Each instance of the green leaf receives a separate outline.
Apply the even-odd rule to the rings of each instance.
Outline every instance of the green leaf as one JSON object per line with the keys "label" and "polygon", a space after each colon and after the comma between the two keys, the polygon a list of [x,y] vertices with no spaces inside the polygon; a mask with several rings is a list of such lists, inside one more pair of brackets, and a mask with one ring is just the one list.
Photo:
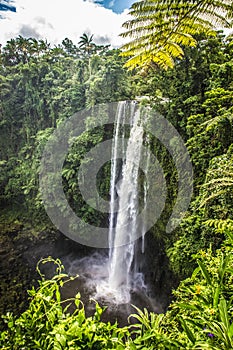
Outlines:
{"label": "green leaf", "polygon": [[184,319],[180,318],[179,319],[184,330],[187,335],[188,339],[194,344],[196,341],[196,339],[193,333],[189,327],[187,325]]}
{"label": "green leaf", "polygon": [[227,305],[226,301],[223,297],[220,301],[219,306],[220,318],[227,330],[230,328],[229,315],[228,317]]}
{"label": "green leaf", "polygon": [[200,310],[198,309],[201,308],[196,305],[186,303],[178,302],[180,303],[176,303],[176,307],[177,306],[183,309],[188,310],[193,310],[195,311]]}
{"label": "green leaf", "polygon": [[60,293],[59,288],[56,288],[56,298],[57,302],[60,302],[61,301],[61,297]]}
{"label": "green leaf", "polygon": [[203,275],[203,276],[208,284],[211,285],[212,285],[211,279],[209,274],[205,266],[201,260],[200,262],[199,258],[197,261]]}
{"label": "green leaf", "polygon": [[221,292],[221,287],[219,286],[217,286],[214,293],[213,302],[213,307],[216,308],[217,308],[219,300],[220,290]]}
{"label": "green leaf", "polygon": [[230,335],[228,336],[233,338],[233,323],[232,323],[229,328],[228,334]]}

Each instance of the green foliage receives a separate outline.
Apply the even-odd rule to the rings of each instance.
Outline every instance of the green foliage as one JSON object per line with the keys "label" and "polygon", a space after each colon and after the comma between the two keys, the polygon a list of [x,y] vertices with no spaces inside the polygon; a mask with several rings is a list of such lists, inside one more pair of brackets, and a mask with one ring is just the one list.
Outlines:
{"label": "green foliage", "polygon": [[[41,157],[45,143],[57,125],[77,111],[104,102],[128,99],[138,95],[150,96],[150,105],[169,119],[185,139],[194,167],[194,196],[183,223],[170,235],[164,233],[165,222],[171,212],[177,193],[177,173],[168,151],[151,136],[147,140],[162,165],[167,184],[168,198],[160,220],[152,230],[165,244],[171,267],[180,276],[187,277],[174,292],[175,299],[165,314],[158,315],[137,309],[134,315],[130,316],[129,321],[138,321],[123,329],[100,320],[103,311],[97,303],[95,315],[87,317],[79,294],[70,301],[63,301],[60,294],[63,284],[70,280],[62,273],[60,263],[55,261],[59,270],[57,275],[48,281],[42,276],[38,289],[30,290],[30,306],[19,318],[11,314],[5,316],[6,330],[1,334],[0,343],[1,349],[142,349],[231,349],[233,332],[232,279],[233,201],[232,194],[232,122],[233,100],[232,69],[233,47],[231,38],[225,40],[221,32],[212,37],[203,34],[173,37],[175,45],[170,41],[163,52],[163,46],[154,47],[160,31],[151,45],[155,51],[155,63],[173,64],[173,58],[185,54],[184,60],[176,59],[176,65],[173,70],[161,71],[156,68],[131,76],[123,67],[125,61],[120,55],[120,51],[98,46],[93,43],[93,37],[83,35],[78,47],[67,38],[58,47],[51,49],[48,43],[20,37],[11,41],[2,49],[0,71],[0,93],[1,97],[0,116],[0,184],[1,205],[18,204],[25,208],[26,212],[44,222],[43,208],[38,188],[38,175]],[[106,219],[86,205],[77,190],[77,170],[87,151],[108,138],[113,131],[107,128],[92,129],[93,117],[90,113],[85,131],[73,144],[66,158],[63,169],[63,181],[65,193],[71,205],[83,218],[96,224],[105,223]],[[155,6],[164,7],[161,12],[161,30],[167,29],[164,41],[159,44],[164,45],[175,24],[174,13],[178,2],[171,4],[172,21],[168,23],[163,17],[167,10],[167,2],[156,2],[149,2],[153,8],[149,22],[153,20]],[[97,183],[101,196],[108,197],[110,168],[107,163],[98,174]],[[209,1],[198,4],[179,2],[185,13],[196,4],[206,10]],[[159,12],[153,25],[149,23],[148,33],[159,29]],[[145,1],[134,4],[132,11],[136,13],[149,3]],[[73,314],[69,313],[67,302],[77,306]],[[184,47],[183,39],[195,43],[195,47]],[[213,12],[215,6],[225,6],[226,2],[219,4],[214,2],[208,13]],[[138,34],[145,23],[139,15]],[[156,181],[151,191],[156,198]],[[87,188],[89,179],[82,174]],[[128,24],[135,29],[136,20]],[[152,59],[147,56],[144,63]],[[178,48],[182,43],[182,53]],[[92,159],[84,159],[88,164]],[[193,27],[196,34],[199,28]],[[156,176],[151,172],[151,179]]]}
{"label": "green foliage", "polygon": [[[182,317],[181,324],[189,339],[196,345],[192,348],[199,349],[205,348],[214,349],[231,349],[232,345],[232,329],[231,325],[232,321],[232,272],[231,274],[233,261],[231,252],[233,240],[231,240],[229,245],[224,246],[213,255],[211,249],[207,251],[200,251],[197,257],[198,267],[194,271],[191,277],[183,281],[178,289],[175,293],[177,299],[171,306],[171,313],[177,312],[176,318]],[[208,342],[204,340],[210,338]]]}
{"label": "green foliage", "polygon": [[209,35],[215,35],[215,28],[220,27],[230,27],[232,20],[232,5],[230,0],[226,0],[221,2],[212,0],[203,2],[191,1],[167,0],[161,1],[155,0],[153,1],[147,0],[135,2],[130,9],[130,13],[133,18],[123,24],[126,30],[121,36],[128,37],[132,40],[123,46],[123,55],[131,58],[124,65],[132,69],[138,66],[143,67],[151,65],[157,65],[166,69],[174,66],[174,58],[180,58],[184,55],[183,46],[196,46],[197,42],[194,36],[203,32]]}
{"label": "green foliage", "polygon": [[[164,170],[168,190],[166,206],[157,225],[152,229],[154,233],[164,239],[173,269],[183,275],[191,274],[194,264],[193,254],[203,247],[208,249],[210,242],[216,250],[221,243],[221,235],[213,235],[212,231],[202,223],[211,218],[226,219],[232,215],[232,203],[231,186],[226,186],[226,172],[232,159],[229,151],[232,140],[232,80],[227,78],[230,73],[233,54],[231,38],[225,39],[220,31],[213,37],[201,34],[195,36],[196,47],[184,47],[185,59],[177,61],[173,70],[164,71],[155,69],[132,76],[122,67],[125,61],[120,55],[120,51],[96,45],[92,36],[82,35],[80,44],[76,45],[67,38],[58,47],[51,49],[48,43],[21,38],[10,41],[2,50],[1,59],[3,63],[0,69],[0,87],[1,101],[0,118],[1,128],[0,132],[1,176],[0,194],[1,205],[20,204],[31,217],[37,218],[41,221],[46,219],[38,188],[38,174],[41,156],[46,140],[57,125],[77,111],[86,107],[91,107],[97,103],[133,98],[135,94],[149,96],[151,105],[170,120],[185,140],[194,166],[194,198],[189,212],[181,227],[171,236],[163,233],[177,193],[177,176],[173,162],[167,151],[154,139],[150,139],[150,148],[157,157]],[[85,204],[77,190],[77,171],[85,152],[98,143],[109,138],[108,128],[85,133],[73,145],[66,159],[63,169],[63,182],[66,195],[73,209],[87,221],[105,225],[108,219]],[[97,180],[101,196],[107,198],[109,185],[109,167],[107,164],[101,171]],[[88,187],[88,178],[83,177]],[[156,194],[156,183],[152,190]],[[100,183],[101,178],[105,180]]]}
{"label": "green foliage", "polygon": [[[87,318],[84,307],[80,299],[79,292],[73,299],[65,300],[61,300],[61,288],[72,279],[62,272],[63,268],[59,260],[55,260],[48,258],[38,262],[38,270],[41,276],[41,280],[37,289],[33,288],[29,291],[30,303],[28,309],[17,318],[11,314],[7,314],[4,318],[7,327],[6,331],[2,332],[0,339],[0,345],[2,350],[31,349],[47,349],[60,350],[93,349],[97,350],[104,349],[124,349],[123,342],[128,332],[127,328],[117,328],[117,324],[103,323],[101,320],[101,316],[104,311],[95,300],[95,313]],[[57,266],[56,270],[57,274],[50,280],[45,280],[40,271],[39,264],[53,263]],[[75,307],[75,311],[71,315],[68,310],[71,304]]]}
{"label": "green foliage", "polygon": [[[61,45],[52,49],[47,42],[19,37],[11,40],[1,49],[0,84],[0,95],[1,99],[0,116],[0,141],[1,173],[0,196],[2,207],[14,203],[22,205],[30,216],[42,220],[46,220],[38,188],[38,175],[43,148],[49,136],[59,123],[85,107],[92,107],[98,103],[129,99],[132,95],[129,78],[130,76],[123,67],[124,60],[119,56],[119,50],[110,50],[108,46],[99,46],[93,43],[92,39],[84,36],[80,39],[90,41],[91,51],[87,49],[84,42],[77,46],[66,38]],[[76,145],[68,155],[64,170],[64,180],[66,184],[66,192],[69,198],[74,186],[74,170],[82,155],[88,143],[94,145],[103,138],[103,130],[89,135],[83,135],[82,146]],[[77,203],[77,198],[71,198],[71,202]],[[78,208],[82,208],[82,203],[78,202]]]}
{"label": "green foliage", "polygon": [[[219,231],[215,231],[205,223],[209,220],[229,220],[232,216],[232,145],[233,141],[232,134],[232,82],[226,78],[230,68],[224,71],[224,66],[231,67],[232,52],[228,41],[224,41],[220,32],[216,38],[199,40],[197,48],[184,50],[190,55],[176,65],[173,71],[160,73],[158,80],[153,79],[153,87],[158,87],[162,77],[164,82],[160,84],[161,94],[165,102],[159,105],[160,111],[170,119],[186,140],[186,144],[191,157],[194,170],[194,193],[192,202],[184,220],[166,243],[166,247],[172,269],[181,276],[191,275],[195,265],[194,257],[200,249],[207,249],[211,244],[214,251],[219,248],[224,238]],[[149,76],[154,75],[151,70]],[[154,95],[155,103],[158,104]],[[169,168],[167,163],[165,169]]]}
{"label": "green foliage", "polygon": [[[195,258],[198,266],[190,277],[182,281],[178,289],[174,291],[175,300],[171,304],[166,314],[156,314],[145,309],[143,311],[135,307],[136,313],[129,316],[130,325],[120,328],[116,324],[105,323],[100,320],[104,310],[96,302],[95,313],[91,316],[86,316],[84,306],[80,299],[79,292],[74,298],[67,300],[62,300],[61,296],[62,286],[71,280],[64,272],[60,261],[49,258],[43,260],[38,263],[38,271],[42,277],[37,289],[33,288],[29,291],[30,303],[28,309],[17,318],[11,314],[4,316],[6,328],[0,336],[0,345],[3,350],[26,349],[54,349],[58,350],[99,349],[124,349],[128,350],[147,349],[158,349],[169,350],[188,349],[231,350],[233,345],[233,296],[232,292],[233,282],[233,258],[232,254],[233,242],[233,236],[226,231],[227,241],[214,255],[211,249],[200,251]],[[56,275],[50,280],[46,280],[40,270],[40,264],[53,263],[56,267]],[[74,308],[74,312],[68,313],[71,303]]]}
{"label": "green foliage", "polygon": [[201,196],[200,201],[200,206],[204,206],[208,214],[209,210],[217,212],[218,211],[222,212],[221,208],[224,206],[225,211],[227,211],[230,215],[231,211],[232,199],[233,175],[233,158],[231,154],[225,154],[221,156],[216,157],[211,160],[210,166],[207,172],[205,183],[202,186]]}

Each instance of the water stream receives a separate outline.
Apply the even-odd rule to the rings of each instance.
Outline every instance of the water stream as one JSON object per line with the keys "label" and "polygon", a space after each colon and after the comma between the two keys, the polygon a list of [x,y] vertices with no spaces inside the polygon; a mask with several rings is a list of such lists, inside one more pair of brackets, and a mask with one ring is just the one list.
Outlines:
{"label": "water stream", "polygon": [[[137,226],[137,216],[139,212],[138,184],[139,170],[139,165],[143,140],[143,129],[139,122],[140,112],[133,103],[127,106],[126,102],[120,102],[118,112],[116,118],[116,128],[113,145],[112,167],[113,171],[111,175],[111,205],[109,242],[114,244],[114,248],[110,249],[109,260],[109,286],[114,294],[115,302],[120,303],[126,303],[130,302],[130,294],[132,287],[132,280],[134,280],[132,269],[132,265],[135,260],[135,245]],[[119,124],[124,117],[126,107],[131,108],[130,133],[126,148],[122,151],[122,160],[123,164],[120,170],[120,180],[117,185],[117,180],[115,174],[116,172],[119,147],[118,143],[119,137]],[[115,211],[114,204],[116,201],[118,197],[118,210],[116,215]],[[115,227],[112,223],[114,222],[113,217],[115,217]]]}

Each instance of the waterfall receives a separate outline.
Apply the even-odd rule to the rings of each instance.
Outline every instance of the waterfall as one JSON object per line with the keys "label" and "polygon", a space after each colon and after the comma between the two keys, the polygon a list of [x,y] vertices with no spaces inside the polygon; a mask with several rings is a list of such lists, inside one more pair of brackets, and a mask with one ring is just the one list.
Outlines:
{"label": "waterfall", "polygon": [[[142,243],[141,250],[143,254],[145,251],[145,236],[146,228],[145,224],[147,219],[146,217],[147,201],[148,193],[149,189],[149,185],[147,180],[145,177],[143,184],[144,197],[143,198],[143,203],[145,211],[145,215],[143,219],[144,219],[142,223]],[[146,174],[147,174],[149,170],[150,160],[150,152],[146,147],[146,155],[142,154],[146,159],[146,166],[145,170]]]}
{"label": "waterfall", "polygon": [[118,170],[119,164],[118,154],[120,149],[121,143],[120,145],[121,139],[120,141],[121,133],[121,123],[124,124],[126,111],[125,110],[126,105],[122,102],[119,102],[117,110],[117,115],[114,133],[113,144],[112,149],[111,172],[110,195],[110,208],[109,231],[109,245],[110,249],[109,253],[109,257],[112,257],[112,249],[114,242],[114,237],[115,217],[115,213],[117,210],[116,199],[117,201],[117,193],[115,188],[117,181]]}
{"label": "waterfall", "polygon": [[[139,212],[138,184],[139,172],[139,164],[142,151],[143,141],[143,130],[139,120],[140,114],[134,103],[120,102],[117,111],[112,150],[110,202],[109,237],[110,252],[109,255],[109,286],[115,296],[117,303],[128,303],[130,300],[130,292],[133,282],[132,265],[134,260],[135,246],[135,239],[137,230],[140,229],[137,225],[137,216]],[[129,137],[126,148],[124,145],[124,129],[122,125],[125,121],[125,116],[127,113],[127,108],[130,108],[130,124],[131,124]],[[122,159],[120,169],[119,158]],[[146,193],[144,196],[144,203],[146,200]]]}

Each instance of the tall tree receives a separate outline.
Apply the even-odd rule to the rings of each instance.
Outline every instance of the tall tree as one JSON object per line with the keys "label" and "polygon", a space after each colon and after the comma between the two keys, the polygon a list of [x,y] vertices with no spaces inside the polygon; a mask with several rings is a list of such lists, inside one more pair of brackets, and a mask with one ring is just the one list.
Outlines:
{"label": "tall tree", "polygon": [[80,38],[79,44],[78,42],[80,48],[84,50],[84,52],[88,54],[89,55],[94,52],[95,52],[95,48],[96,46],[93,41],[93,35],[88,36],[88,34],[84,33],[83,34]]}

